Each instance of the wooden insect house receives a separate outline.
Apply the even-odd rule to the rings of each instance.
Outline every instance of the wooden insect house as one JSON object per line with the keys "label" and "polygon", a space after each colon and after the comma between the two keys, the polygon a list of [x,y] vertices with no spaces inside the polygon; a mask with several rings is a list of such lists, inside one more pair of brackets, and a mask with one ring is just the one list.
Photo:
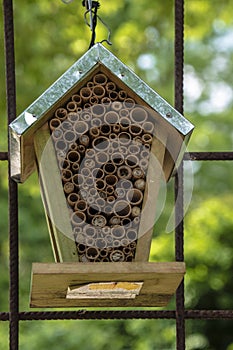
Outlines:
{"label": "wooden insect house", "polygon": [[158,306],[165,305],[175,291],[183,277],[185,270],[184,263],[148,263],[156,208],[156,199],[161,178],[168,180],[178,165],[193,129],[190,123],[112,54],[100,44],[96,44],[14,121],[10,124],[11,146],[11,173],[14,180],[23,183],[34,170],[38,169],[41,192],[56,264],[33,264],[31,303],[31,307],[80,306]]}

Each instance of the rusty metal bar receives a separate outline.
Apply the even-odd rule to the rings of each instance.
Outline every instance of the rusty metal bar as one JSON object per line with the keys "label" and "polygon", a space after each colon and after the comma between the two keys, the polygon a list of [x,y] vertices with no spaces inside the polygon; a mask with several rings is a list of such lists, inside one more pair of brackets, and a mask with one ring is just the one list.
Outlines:
{"label": "rusty metal bar", "polygon": [[189,160],[196,161],[229,161],[233,160],[233,152],[191,152],[189,153],[185,153],[184,158],[185,161]]}
{"label": "rusty metal bar", "polygon": [[[183,89],[184,73],[183,75],[184,65],[184,0],[175,0],[175,48],[174,46],[175,54],[175,79],[174,83],[175,87],[175,107],[179,112],[183,114],[183,104],[184,98]],[[183,222],[184,208],[183,197],[183,161],[182,161],[175,177],[175,251],[176,261],[184,261],[184,231]],[[176,346],[177,350],[185,350],[185,329],[184,306],[184,282],[183,280],[176,292]]]}
{"label": "rusty metal bar", "polygon": [[8,160],[8,152],[0,152],[0,161],[3,161]]}
{"label": "rusty metal bar", "polygon": [[[9,230],[10,267],[10,302],[9,306],[10,310],[9,317],[10,324],[9,325],[9,344],[11,350],[17,350],[19,345],[19,281],[18,258],[18,198],[17,185],[10,177],[10,160],[8,163],[8,184]],[[14,120],[16,116],[16,98],[15,75],[15,65],[14,42],[14,31],[13,8],[12,0],[4,0],[3,3],[4,28],[5,50],[6,74],[6,88],[7,104],[8,124]],[[9,149],[9,136],[8,138],[8,151]]]}

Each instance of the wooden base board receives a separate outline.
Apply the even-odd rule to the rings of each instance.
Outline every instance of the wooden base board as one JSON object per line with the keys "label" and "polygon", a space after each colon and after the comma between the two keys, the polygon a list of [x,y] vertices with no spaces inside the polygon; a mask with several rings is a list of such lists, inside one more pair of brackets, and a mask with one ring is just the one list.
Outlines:
{"label": "wooden base board", "polygon": [[[158,263],[146,262],[135,262],[103,263],[99,262],[97,263],[34,263],[32,267],[31,294],[30,303],[30,307],[36,308],[59,307],[141,307],[166,306],[172,296],[176,291],[185,274],[185,263],[179,262]],[[94,288],[92,284],[100,282],[101,289],[104,282],[124,282],[120,285],[127,286],[125,282],[129,282],[129,289],[133,282],[143,282],[139,294],[131,298],[127,297],[123,298],[122,295],[118,298],[110,293],[106,299],[102,297],[98,297],[99,293],[96,293],[96,297],[92,294],[90,298],[71,298],[67,297],[67,292],[73,289],[85,286],[90,285]]]}

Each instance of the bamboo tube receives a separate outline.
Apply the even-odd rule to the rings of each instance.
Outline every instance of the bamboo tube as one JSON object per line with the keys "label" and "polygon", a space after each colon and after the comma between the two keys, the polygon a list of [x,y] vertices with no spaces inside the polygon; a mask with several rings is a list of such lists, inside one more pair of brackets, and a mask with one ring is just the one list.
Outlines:
{"label": "bamboo tube", "polygon": [[123,101],[127,98],[127,91],[125,90],[120,90],[119,93],[119,98],[122,102]]}
{"label": "bamboo tube", "polygon": [[105,105],[104,106],[106,107],[107,110],[111,105],[111,99],[108,97],[106,96],[101,99],[101,103]]}
{"label": "bamboo tube", "polygon": [[120,218],[127,217],[131,214],[131,207],[127,201],[125,200],[118,200],[114,205],[113,210],[116,216],[119,216]]}
{"label": "bamboo tube", "polygon": [[138,146],[142,145],[142,141],[140,136],[135,136],[137,137],[133,137],[133,142],[138,145],[140,145]]}
{"label": "bamboo tube", "polygon": [[147,133],[146,133],[142,135],[142,141],[145,145],[145,143],[151,145],[152,143],[152,139],[153,141],[152,135],[151,135]]}
{"label": "bamboo tube", "polygon": [[97,179],[95,182],[95,185],[96,189],[100,191],[100,190],[104,190],[105,186],[106,188],[106,184],[105,180],[101,179]]}
{"label": "bamboo tube", "polygon": [[128,117],[121,117],[119,122],[120,124],[120,130],[123,131],[127,131],[129,130],[130,120],[129,121]]}
{"label": "bamboo tube", "polygon": [[130,167],[131,168],[136,168],[134,167],[138,166],[139,162],[139,160],[138,156],[137,156],[133,154],[129,154],[128,156],[127,154],[125,161],[126,165]]}
{"label": "bamboo tube", "polygon": [[93,95],[97,97],[98,99],[102,99],[105,95],[105,88],[101,85],[96,85],[95,87],[94,85],[92,92],[93,90]]}
{"label": "bamboo tube", "polygon": [[95,156],[95,158],[96,162],[102,165],[103,164],[107,163],[109,159],[109,157],[108,153],[104,152],[97,152]]}
{"label": "bamboo tube", "polygon": [[75,102],[77,106],[81,106],[82,100],[80,96],[81,95],[75,94],[73,96],[72,94],[71,100]]}
{"label": "bamboo tube", "polygon": [[134,184],[135,188],[136,188],[142,191],[145,190],[146,184],[145,180],[143,179],[137,179]]}
{"label": "bamboo tube", "polygon": [[94,181],[93,177],[88,177],[85,179],[85,184],[90,188],[91,186],[93,190],[94,183]]}
{"label": "bamboo tube", "polygon": [[95,247],[90,246],[90,248],[89,246],[86,250],[86,252],[85,256],[90,260],[94,260],[98,258],[99,254],[99,250]]}
{"label": "bamboo tube", "polygon": [[147,170],[149,163],[150,162],[146,159],[141,159],[139,163],[140,167],[145,170]]}
{"label": "bamboo tube", "polygon": [[104,120],[106,124],[112,125],[113,123],[113,125],[118,123],[119,121],[119,116],[117,112],[113,111],[108,111],[104,116]]}
{"label": "bamboo tube", "polygon": [[86,86],[92,89],[94,85],[94,82],[92,81],[88,81],[86,85],[88,85]]}
{"label": "bamboo tube", "polygon": [[86,241],[85,242],[87,246],[94,247],[95,245],[95,239],[92,237],[86,237]]}
{"label": "bamboo tube", "polygon": [[67,198],[67,200],[68,204],[72,207],[74,207],[75,203],[80,199],[80,197],[77,193],[73,192],[74,193],[70,193]]}
{"label": "bamboo tube", "polygon": [[90,158],[85,158],[84,163],[83,161],[83,166],[86,167],[91,168],[95,167],[96,164],[95,163],[94,159]]}
{"label": "bamboo tube", "polygon": [[86,200],[88,196],[88,191],[84,190],[83,188],[79,188],[79,191],[80,199],[82,199]]}
{"label": "bamboo tube", "polygon": [[74,129],[77,134],[80,135],[85,134],[88,130],[88,126],[87,122],[83,121],[77,121],[74,125]]}
{"label": "bamboo tube", "polygon": [[94,238],[96,237],[96,228],[91,225],[86,225],[84,228],[84,232],[86,236]]}
{"label": "bamboo tube", "polygon": [[131,109],[135,107],[135,103],[134,99],[130,98],[126,98],[123,102],[123,107],[130,110]]}
{"label": "bamboo tube", "polygon": [[124,227],[120,226],[115,226],[111,228],[111,233],[114,238],[121,239],[125,236],[125,231]]}
{"label": "bamboo tube", "polygon": [[110,261],[115,262],[121,262],[125,260],[125,256],[123,252],[119,250],[115,250],[111,252],[110,257]]}
{"label": "bamboo tube", "polygon": [[132,211],[131,214],[132,218],[139,217],[141,213],[141,209],[137,206],[133,206],[135,207],[132,207]]}
{"label": "bamboo tube", "polygon": [[71,181],[73,174],[72,176],[72,172],[68,169],[64,169],[66,170],[62,170],[62,175],[61,173],[62,180],[65,184],[65,182],[70,182],[70,179]]}
{"label": "bamboo tube", "polygon": [[121,130],[121,128],[119,124],[115,124],[112,126],[112,130],[113,132],[118,134]]}
{"label": "bamboo tube", "polygon": [[130,113],[130,117],[133,123],[140,124],[146,122],[148,118],[148,114],[146,110],[144,108],[140,107],[136,107],[132,109]]}
{"label": "bamboo tube", "polygon": [[100,130],[99,128],[95,126],[96,127],[92,127],[89,131],[90,137],[93,139],[97,138],[97,136],[98,138],[100,134]]}
{"label": "bamboo tube", "polygon": [[81,135],[79,138],[79,143],[85,146],[86,147],[90,146],[89,145],[90,140],[88,135]]}
{"label": "bamboo tube", "polygon": [[137,167],[132,170],[132,175],[134,179],[139,179],[144,177],[145,173],[140,167]]}
{"label": "bamboo tube", "polygon": [[75,186],[75,187],[80,188],[83,186],[84,182],[84,177],[80,174],[76,174],[72,176],[72,181]]}
{"label": "bamboo tube", "polygon": [[78,121],[79,119],[79,114],[76,112],[70,112],[69,114],[68,112],[67,119],[67,120],[71,122],[72,124]]}
{"label": "bamboo tube", "polygon": [[91,148],[87,148],[86,150],[85,157],[90,158],[92,158],[92,160],[95,156],[96,152]]}
{"label": "bamboo tube", "polygon": [[108,226],[106,226],[102,228],[102,232],[106,240],[106,235],[110,234],[111,232],[111,228]]}
{"label": "bamboo tube", "polygon": [[61,125],[62,130],[67,131],[71,131],[73,127],[73,123],[68,120],[66,120],[62,122]]}
{"label": "bamboo tube", "polygon": [[107,76],[103,73],[100,73],[96,74],[93,78],[93,80],[94,84],[99,85],[104,85],[102,86],[106,85],[106,84],[108,80]]}
{"label": "bamboo tube", "polygon": [[95,105],[99,103],[99,98],[95,95],[94,95],[90,97],[90,101],[89,99],[91,105]]}
{"label": "bamboo tube", "polygon": [[109,224],[112,225],[120,225],[121,219],[119,216],[115,215],[111,218],[110,217]]}
{"label": "bamboo tube", "polygon": [[152,122],[148,121],[147,121],[143,123],[142,127],[144,132],[147,133],[153,134],[154,128],[154,124]]}
{"label": "bamboo tube", "polygon": [[124,179],[126,180],[121,180],[121,186],[124,190],[128,190],[132,188],[133,186],[132,182],[130,180]]}
{"label": "bamboo tube", "polygon": [[100,128],[100,134],[104,136],[108,136],[111,132],[111,128],[110,126],[106,124],[102,124]]}
{"label": "bamboo tube", "polygon": [[61,124],[61,120],[58,118],[54,118],[50,120],[49,123],[50,130],[53,131],[57,128],[60,127]]}
{"label": "bamboo tube", "polygon": [[117,135],[114,133],[110,133],[109,135],[109,139],[112,141],[117,140]]}
{"label": "bamboo tube", "polygon": [[124,248],[123,249],[123,253],[126,255],[130,255],[132,253],[132,249],[130,249],[129,245],[128,247],[129,242],[127,239],[126,242],[128,242],[128,244],[123,244]]}
{"label": "bamboo tube", "polygon": [[107,151],[107,150],[109,147],[109,141],[107,137],[103,136],[98,136],[100,137],[95,138],[92,143],[93,147],[96,151]]}
{"label": "bamboo tube", "polygon": [[140,136],[142,132],[142,129],[140,125],[132,124],[130,124],[129,129],[129,131],[132,135],[132,137]]}
{"label": "bamboo tube", "polygon": [[113,174],[115,173],[117,169],[115,165],[116,164],[114,164],[111,162],[106,162],[103,167],[103,172],[108,175]]}
{"label": "bamboo tube", "polygon": [[131,219],[129,218],[123,218],[121,221],[121,226],[124,226],[124,228],[129,228],[131,224]]}
{"label": "bamboo tube", "polygon": [[67,153],[67,158],[70,162],[71,163],[78,163],[80,160],[80,154],[79,152],[75,150],[72,150]]}
{"label": "bamboo tube", "polygon": [[111,204],[115,202],[115,197],[112,195],[110,195],[107,199],[107,203]]}
{"label": "bamboo tube", "polygon": [[106,226],[107,222],[106,218],[102,215],[101,215],[98,214],[94,216],[92,220],[92,225],[98,227],[102,227]]}
{"label": "bamboo tube", "polygon": [[134,227],[138,227],[138,226],[140,222],[140,218],[139,217],[135,217],[132,221],[133,228]]}
{"label": "bamboo tube", "polygon": [[63,135],[63,133],[62,129],[58,128],[56,130],[55,128],[52,132],[52,137],[54,141],[55,142],[61,139],[62,139]]}
{"label": "bamboo tube", "polygon": [[74,206],[75,211],[79,211],[84,212],[87,210],[87,205],[86,201],[82,200],[78,200],[75,204],[75,208]]}
{"label": "bamboo tube", "polygon": [[130,179],[132,176],[132,171],[130,167],[125,165],[121,165],[118,169],[117,172],[117,176],[118,174],[119,179]]}
{"label": "bamboo tube", "polygon": [[105,114],[106,110],[105,106],[102,104],[96,104],[91,107],[91,112],[93,116],[99,118],[103,116]]}
{"label": "bamboo tube", "polygon": [[[112,196],[113,195],[115,191],[114,192],[114,187],[112,186],[107,185],[105,190],[107,198],[111,198],[108,196]],[[116,198],[114,197],[113,197],[114,199]]]}
{"label": "bamboo tube", "polygon": [[55,149],[58,150],[63,151],[67,151],[68,147],[68,145],[63,139],[59,139],[55,141]]}
{"label": "bamboo tube", "polygon": [[119,112],[120,119],[123,118],[127,118],[128,124],[130,123],[129,114],[129,110],[125,108],[122,108]]}
{"label": "bamboo tube", "polygon": [[72,112],[76,111],[77,107],[76,103],[73,101],[71,101],[67,103],[66,108],[68,111],[68,112]]}
{"label": "bamboo tube", "polygon": [[126,236],[129,241],[131,242],[136,240],[137,238],[137,233],[136,229],[131,229],[133,228],[129,229],[126,233]]}
{"label": "bamboo tube", "polygon": [[129,154],[138,155],[140,152],[140,148],[139,146],[135,144],[130,144],[128,150]]}
{"label": "bamboo tube", "polygon": [[106,184],[111,186],[115,186],[118,181],[118,180],[117,176],[116,176],[112,174],[109,174],[105,176],[105,180]]}
{"label": "bamboo tube", "polygon": [[129,133],[125,132],[121,132],[118,136],[120,144],[125,145],[123,146],[128,146],[131,142],[131,135]]}
{"label": "bamboo tube", "polygon": [[95,168],[92,170],[92,174],[95,180],[96,179],[100,179],[104,177],[104,173],[103,169],[99,168]]}
{"label": "bamboo tube", "polygon": [[68,181],[68,182],[65,183],[63,187],[65,193],[68,194],[72,193],[74,190],[74,185],[73,183]]}
{"label": "bamboo tube", "polygon": [[121,245],[121,241],[116,239],[113,239],[113,247],[115,248],[119,248]]}
{"label": "bamboo tube", "polygon": [[79,170],[79,164],[77,163],[73,163],[71,167],[73,174],[77,174]]}
{"label": "bamboo tube", "polygon": [[74,226],[80,225],[80,226],[84,224],[86,221],[86,216],[84,212],[75,211],[72,215],[71,217],[71,221]]}
{"label": "bamboo tube", "polygon": [[138,205],[142,202],[143,198],[143,195],[141,190],[133,188],[134,189],[131,189],[127,192],[126,197],[128,202],[133,205]]}
{"label": "bamboo tube", "polygon": [[101,249],[102,250],[107,247],[107,241],[106,243],[105,239],[101,238],[97,238],[96,243],[96,247],[100,249],[100,254],[101,253]]}
{"label": "bamboo tube", "polygon": [[70,143],[74,143],[76,140],[76,135],[73,131],[69,130],[68,130],[64,132],[63,137],[64,137],[64,141]]}
{"label": "bamboo tube", "polygon": [[65,170],[65,169],[69,169],[70,167],[70,161],[66,159],[60,159],[59,162],[59,168]]}
{"label": "bamboo tube", "polygon": [[91,104],[88,102],[86,102],[83,107],[84,111],[87,110],[85,111],[89,111],[91,107]]}
{"label": "bamboo tube", "polygon": [[87,208],[87,212],[88,218],[92,220],[93,217],[101,212],[100,207],[98,205],[94,204],[91,205],[91,206]]}
{"label": "bamboo tube", "polygon": [[92,117],[90,113],[87,113],[85,110],[84,112],[80,114],[80,119],[79,117],[80,121],[82,121],[87,122],[87,123],[91,121]]}
{"label": "bamboo tube", "polygon": [[78,253],[81,254],[85,253],[86,249],[86,247],[83,243],[82,245],[81,243],[78,239],[77,241],[79,244],[77,246]]}
{"label": "bamboo tube", "polygon": [[119,151],[119,144],[117,134],[116,137],[113,141],[112,139],[110,145],[114,152],[117,151]]}
{"label": "bamboo tube", "polygon": [[106,202],[103,198],[99,197],[96,199],[96,204],[101,208],[105,207],[106,203]]}
{"label": "bamboo tube", "polygon": [[69,150],[72,151],[70,150],[74,151],[77,151],[78,150],[78,146],[76,142],[75,143],[71,143],[69,146]]}
{"label": "bamboo tube", "polygon": [[81,175],[83,175],[86,179],[88,177],[92,177],[92,173],[90,169],[91,168],[83,167],[79,169],[81,170],[80,171]]}
{"label": "bamboo tube", "polygon": [[85,146],[83,144],[79,144],[81,145],[78,145],[78,152],[81,154],[79,155],[84,155],[86,150]]}
{"label": "bamboo tube", "polygon": [[114,103],[113,101],[111,107],[114,111],[119,112],[122,108],[122,102],[118,101],[114,101]]}
{"label": "bamboo tube", "polygon": [[83,102],[84,100],[84,103],[88,101],[90,98],[92,94],[92,90],[88,87],[84,87],[82,88],[81,88],[80,92],[80,96],[82,100]]}
{"label": "bamboo tube", "polygon": [[118,91],[110,91],[108,92],[109,98],[112,100],[110,101],[114,101],[118,100],[119,96],[117,92]]}
{"label": "bamboo tube", "polygon": [[[101,258],[107,258],[108,254],[109,253],[107,249],[102,249],[101,248],[100,253]],[[105,241],[106,246],[107,246],[107,242]],[[103,259],[102,261],[104,261]]]}
{"label": "bamboo tube", "polygon": [[128,262],[132,262],[134,258],[134,254],[130,254],[125,256],[125,261]]}
{"label": "bamboo tube", "polygon": [[[123,164],[124,162],[124,158],[122,154],[118,152],[114,152],[111,156],[111,160],[116,167],[117,167]],[[118,175],[119,177],[119,174]]]}
{"label": "bamboo tube", "polygon": [[55,117],[61,120],[62,121],[66,119],[67,117],[67,110],[64,108],[58,108],[55,112]]}
{"label": "bamboo tube", "polygon": [[106,91],[108,92],[112,91],[116,89],[116,84],[113,82],[111,81],[107,83],[106,86]]}
{"label": "bamboo tube", "polygon": [[115,195],[117,199],[121,199],[125,197],[126,192],[123,188],[117,187],[115,191]]}

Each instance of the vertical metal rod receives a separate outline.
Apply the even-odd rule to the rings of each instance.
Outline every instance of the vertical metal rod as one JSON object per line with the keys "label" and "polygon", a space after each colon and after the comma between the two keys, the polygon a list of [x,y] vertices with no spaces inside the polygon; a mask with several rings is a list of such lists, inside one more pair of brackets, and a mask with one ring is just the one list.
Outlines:
{"label": "vertical metal rod", "polygon": [[[183,81],[184,59],[184,0],[175,0],[175,108],[181,113],[183,113]],[[175,249],[176,261],[184,261],[184,236],[183,217],[184,213],[183,192],[183,161],[182,161],[175,178],[175,201],[176,205],[175,210],[175,222],[176,226],[175,233]],[[176,346],[177,350],[185,350],[185,329],[184,306],[184,280],[179,287],[176,294]]]}
{"label": "vertical metal rod", "polygon": [[[10,302],[9,309],[10,307],[9,342],[10,350],[18,350],[19,340],[18,342],[19,334],[19,299],[18,295],[19,285],[18,258],[18,198],[17,185],[10,177],[10,160],[8,163],[8,182],[9,190],[8,194],[9,218],[9,238],[10,260]],[[16,116],[16,98],[15,75],[15,65],[14,42],[14,32],[13,9],[13,5],[12,0],[3,0],[4,25],[5,45],[6,78],[7,109],[8,117],[8,125]],[[8,136],[8,151],[10,146]]]}

